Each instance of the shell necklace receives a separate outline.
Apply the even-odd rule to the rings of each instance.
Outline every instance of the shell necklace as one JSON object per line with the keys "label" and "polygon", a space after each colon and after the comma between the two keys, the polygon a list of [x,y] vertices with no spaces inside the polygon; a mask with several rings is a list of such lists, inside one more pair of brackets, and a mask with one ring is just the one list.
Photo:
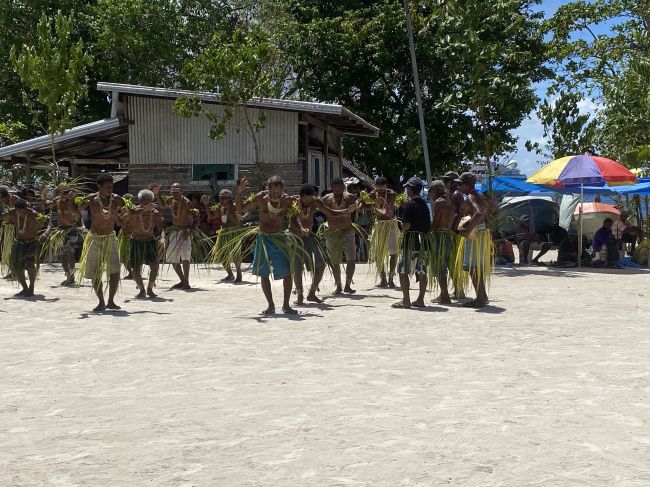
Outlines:
{"label": "shell necklace", "polygon": [[111,213],[111,209],[113,201],[113,195],[111,194],[107,207],[104,207],[101,195],[98,195],[98,199],[100,207],[100,213],[104,219],[108,220],[112,215]]}
{"label": "shell necklace", "polygon": [[144,233],[150,233],[153,228],[154,224],[153,215],[152,213],[149,213],[149,224],[145,225],[143,216],[143,212],[139,215],[140,223],[141,227]]}
{"label": "shell necklace", "polygon": [[182,202],[182,200],[176,201],[177,200],[172,200],[171,209],[172,215],[174,219],[178,218],[181,212]]}
{"label": "shell necklace", "polygon": [[306,208],[301,202],[300,204],[301,208],[300,212],[301,216],[306,217],[304,218],[308,217],[311,211],[311,204],[306,206]]}
{"label": "shell necklace", "polygon": [[269,213],[272,218],[276,216],[284,210],[281,207],[279,208],[274,207],[269,197],[269,199],[267,203],[267,207],[269,211]]}
{"label": "shell necklace", "polygon": [[20,222],[20,213],[16,212],[16,222],[18,229],[19,233],[24,234],[27,226],[28,215],[25,213],[22,225]]}

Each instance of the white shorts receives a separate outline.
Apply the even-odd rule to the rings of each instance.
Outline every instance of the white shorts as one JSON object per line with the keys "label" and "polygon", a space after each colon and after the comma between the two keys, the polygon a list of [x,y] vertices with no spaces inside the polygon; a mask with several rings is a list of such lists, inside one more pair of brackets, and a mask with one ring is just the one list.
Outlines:
{"label": "white shorts", "polygon": [[166,231],[167,235],[166,263],[177,264],[191,260],[192,244],[192,237],[189,229],[179,229],[171,228]]}

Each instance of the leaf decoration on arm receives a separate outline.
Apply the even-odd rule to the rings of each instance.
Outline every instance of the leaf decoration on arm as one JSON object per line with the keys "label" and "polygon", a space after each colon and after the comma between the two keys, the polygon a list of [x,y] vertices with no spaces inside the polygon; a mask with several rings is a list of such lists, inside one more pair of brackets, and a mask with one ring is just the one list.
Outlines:
{"label": "leaf decoration on arm", "polygon": [[287,214],[290,219],[291,218],[298,216],[300,213],[300,209],[297,202],[293,200],[293,202],[289,208],[288,207]]}
{"label": "leaf decoration on arm", "polygon": [[408,201],[408,196],[403,193],[399,193],[395,198],[395,204],[397,207],[401,207],[405,205]]}
{"label": "leaf decoration on arm", "polygon": [[359,197],[360,201],[364,204],[370,205],[374,203],[374,200],[371,195],[367,191],[363,190],[362,192],[361,190]]}
{"label": "leaf decoration on arm", "polygon": [[124,204],[124,210],[130,213],[132,213],[136,211],[137,205],[136,206],[132,199],[123,197],[122,200]]}
{"label": "leaf decoration on arm", "polygon": [[76,207],[79,207],[90,203],[89,198],[88,200],[87,196],[78,196],[74,198],[74,202]]}

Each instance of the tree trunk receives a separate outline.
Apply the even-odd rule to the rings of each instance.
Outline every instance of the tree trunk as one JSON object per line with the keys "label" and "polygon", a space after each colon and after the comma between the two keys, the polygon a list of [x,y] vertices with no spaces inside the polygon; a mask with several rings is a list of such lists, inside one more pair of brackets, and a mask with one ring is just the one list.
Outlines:
{"label": "tree trunk", "polygon": [[55,176],[54,180],[56,184],[60,183],[61,181],[61,173],[56,156],[55,152],[54,143],[55,135],[50,135],[51,141],[51,150],[52,160],[55,167]]}

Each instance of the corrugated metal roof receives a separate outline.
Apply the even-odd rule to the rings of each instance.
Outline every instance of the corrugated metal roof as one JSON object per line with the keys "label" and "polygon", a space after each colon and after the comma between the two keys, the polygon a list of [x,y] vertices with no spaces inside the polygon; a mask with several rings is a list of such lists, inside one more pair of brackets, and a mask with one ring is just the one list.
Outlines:
{"label": "corrugated metal roof", "polygon": [[[315,115],[319,114],[327,117],[327,121],[335,120],[339,122],[349,120],[349,126],[348,131],[342,130],[345,134],[378,137],[379,129],[341,105],[335,104],[300,101],[296,100],[265,98],[254,98],[249,101],[248,106],[256,108],[261,108],[300,112]],[[218,94],[208,92],[173,89],[114,83],[101,82],[96,85],[98,90],[111,93],[115,92],[140,96],[177,99],[183,97],[195,97],[208,103],[223,104],[219,98]],[[354,126],[358,127],[360,131],[354,131]]]}
{"label": "corrugated metal roof", "polygon": [[[55,136],[54,140],[55,144],[116,128],[120,126],[120,120],[117,118],[110,118],[75,127],[66,131],[62,134]],[[39,149],[49,148],[51,144],[51,139],[49,135],[45,135],[28,140],[0,148],[0,158],[16,155],[26,155]]]}

